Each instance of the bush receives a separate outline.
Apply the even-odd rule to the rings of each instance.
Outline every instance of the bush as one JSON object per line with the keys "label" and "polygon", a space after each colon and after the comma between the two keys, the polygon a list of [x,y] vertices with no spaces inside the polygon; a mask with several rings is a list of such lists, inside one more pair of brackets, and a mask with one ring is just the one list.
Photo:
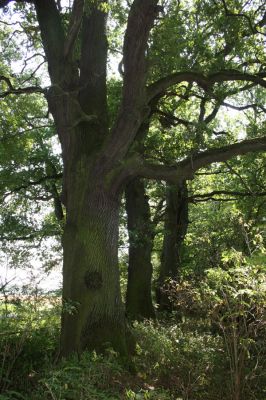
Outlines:
{"label": "bush", "polygon": [[206,399],[217,400],[223,397],[224,384],[219,386],[223,389],[217,393],[217,382],[214,382],[213,375],[215,367],[220,364],[224,354],[223,351],[221,338],[213,336],[209,333],[202,334],[196,330],[188,332],[186,327],[186,331],[183,331],[182,324],[176,325],[164,322],[162,323],[154,323],[149,321],[145,323],[135,323],[135,329],[138,345],[138,354],[135,361],[136,361],[137,368],[145,379],[152,380],[160,387],[169,388],[174,397],[179,396],[183,399]]}
{"label": "bush", "polygon": [[31,391],[36,382],[38,373],[36,371],[40,372],[45,366],[50,364],[55,356],[59,333],[59,324],[60,304],[57,298],[50,296],[48,302],[47,297],[39,296],[33,299],[32,296],[16,296],[12,295],[5,298],[1,307],[0,320],[0,328],[1,332],[0,339],[0,392],[6,393],[12,389],[13,391],[11,398],[16,398],[14,393]]}
{"label": "bush", "polygon": [[80,358],[75,356],[68,360],[64,360],[56,367],[46,373],[44,377],[40,380],[38,389],[34,394],[34,400],[55,399],[75,400],[79,399],[85,400],[116,399],[119,392],[119,385],[123,391],[123,384],[119,382],[123,372],[122,366],[116,354],[111,350],[104,356],[93,353],[83,353]]}
{"label": "bush", "polygon": [[[212,327],[212,332],[217,334],[223,339],[223,346],[226,356],[227,366],[230,376],[226,376],[226,362],[224,373],[225,380],[227,384],[230,398],[235,400],[255,398],[261,400],[265,399],[266,386],[265,365],[265,350],[263,343],[266,337],[265,324],[266,302],[266,265],[261,263],[261,257],[245,258],[242,253],[232,251],[223,254],[223,267],[206,270],[205,280],[198,287],[189,282],[168,282],[165,289],[179,313],[184,316],[193,315],[201,315],[204,319],[206,327],[208,319]],[[214,376],[218,376],[217,370]]]}

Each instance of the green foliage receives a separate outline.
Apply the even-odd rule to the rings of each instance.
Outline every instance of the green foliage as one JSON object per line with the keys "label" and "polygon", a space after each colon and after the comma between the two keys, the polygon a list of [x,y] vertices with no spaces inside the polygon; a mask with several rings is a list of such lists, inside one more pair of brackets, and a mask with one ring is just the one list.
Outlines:
{"label": "green foliage", "polygon": [[[255,267],[246,266],[243,270],[232,266],[225,270],[212,270],[207,273],[205,282],[199,287],[187,283],[177,298],[180,300],[185,289],[192,289],[183,296],[182,308],[184,317],[182,322],[177,322],[176,315],[156,322],[147,321],[134,324],[132,331],[135,336],[137,345],[136,352],[132,360],[134,367],[134,373],[128,371],[123,361],[110,349],[103,355],[88,353],[65,360],[55,364],[60,305],[57,297],[49,299],[41,296],[34,301],[32,297],[22,299],[15,296],[8,302],[2,304],[1,332],[6,333],[1,336],[2,391],[1,400],[15,400],[24,399],[31,400],[121,399],[188,400],[192,398],[196,400],[231,400],[232,389],[230,363],[227,343],[231,337],[223,335],[232,325],[228,318],[248,318],[250,313],[243,313],[243,307],[263,307],[265,293],[258,293],[263,284],[263,268]],[[265,338],[262,328],[258,329],[258,314],[252,309],[255,320],[253,332],[256,336],[245,338],[242,331],[238,341],[239,349],[243,348],[247,356],[245,368],[245,400],[253,399],[251,391],[258,400],[262,400],[265,377],[263,373],[263,342]],[[193,295],[194,306],[204,311],[201,318],[188,314],[192,301],[188,301],[189,293]],[[230,311],[226,306],[222,293],[226,289],[230,300]],[[242,297],[240,304],[235,293]],[[235,304],[235,315],[231,310]],[[249,284],[243,289],[247,279]]]}
{"label": "green foliage", "polygon": [[0,329],[1,333],[0,338],[0,358],[1,362],[0,377],[0,390],[9,393],[12,388],[22,392],[31,390],[36,380],[36,375],[46,366],[51,362],[55,355],[59,334],[59,329],[60,301],[58,297],[52,295],[46,296],[40,295],[33,291],[23,295],[14,293],[11,295],[6,294],[1,297],[0,322]]}
{"label": "green foliage", "polygon": [[[191,224],[184,248],[182,276],[195,278],[196,283],[184,281],[176,287],[173,299],[184,320],[178,324],[174,319],[155,323],[145,322],[134,326],[137,342],[137,353],[134,359],[137,375],[134,379],[122,367],[116,355],[111,351],[104,356],[89,354],[53,365],[59,328],[59,305],[49,308],[37,299],[14,298],[14,305],[3,301],[0,340],[1,388],[6,393],[0,396],[0,400],[25,398],[40,399],[168,399],[172,398],[217,400],[226,399],[237,392],[237,380],[244,381],[241,390],[248,400],[252,393],[260,400],[265,394],[265,377],[262,364],[264,332],[262,320],[265,309],[265,285],[262,266],[266,256],[258,253],[264,242],[264,228],[265,202],[253,194],[249,199],[241,200],[222,206],[220,201],[202,205],[196,202],[190,209]],[[11,258],[10,265],[25,266],[33,256],[30,246],[39,246],[44,237],[61,236],[61,227],[53,214],[51,201],[60,198],[61,182],[54,178],[44,179],[61,171],[60,157],[54,150],[57,145],[52,121],[47,116],[47,109],[42,97],[35,95],[2,97],[0,115],[0,172],[2,205],[0,209],[0,221],[1,251]],[[251,31],[264,13],[262,0],[244,2],[233,0],[226,1],[227,7],[234,16],[229,16],[224,7],[225,2],[195,1],[163,1],[165,8],[163,17],[157,20],[147,47],[149,70],[147,74],[150,82],[177,71],[194,71],[209,74],[225,69],[252,74],[263,73],[264,58],[263,35]],[[263,111],[265,96],[261,88],[249,88],[249,93],[242,91],[242,83],[218,83],[205,90],[199,85],[182,82],[165,94],[156,105],[158,109],[152,119],[149,133],[144,143],[146,159],[171,166],[184,157],[191,156],[192,163],[195,152],[234,142],[244,137],[253,138],[262,135],[265,130]],[[0,75],[9,76],[14,87],[40,84],[40,76],[33,74],[36,64],[23,66],[21,74],[11,72],[11,67],[27,57],[29,48],[42,52],[41,44],[33,5],[21,1],[3,10],[6,16],[20,19],[16,33],[8,26],[0,30],[1,47],[0,58]],[[226,165],[214,165],[223,171],[219,176],[198,178],[190,185],[190,193],[203,194],[216,188],[238,191],[245,190],[252,194],[265,188],[265,156],[248,155],[245,160],[237,158]],[[107,32],[110,57],[122,59],[122,39],[130,2],[115,0],[108,2],[92,0],[85,5],[97,4],[102,12],[109,12]],[[108,102],[110,125],[114,122],[119,106],[122,84],[121,80],[112,77],[108,83]],[[226,107],[208,124],[206,119],[226,98],[234,106],[256,105],[245,110],[245,115],[231,115]],[[60,244],[54,246],[57,257],[48,261],[46,249],[38,249],[42,263],[47,270],[60,261]],[[164,183],[148,189],[153,207],[165,196]],[[121,263],[123,292],[126,286],[126,256],[123,252]],[[70,13],[70,4],[61,10],[66,28]],[[68,312],[76,312],[77,304],[67,301],[63,308]],[[4,79],[1,83],[1,94],[9,88]],[[161,249],[162,236],[157,235],[156,246]],[[15,239],[25,241],[23,245],[13,244]],[[241,252],[253,257],[246,262]],[[233,254],[228,250],[233,245],[236,250]],[[80,57],[78,43],[75,56]],[[35,61],[43,60],[43,56],[39,54]]]}
{"label": "green foliage", "polygon": [[38,388],[34,395],[36,399],[62,399],[70,400],[83,399],[108,399],[113,400],[117,398],[114,391],[115,380],[119,380],[122,372],[122,368],[117,359],[117,355],[111,351],[105,357],[97,355],[96,353],[84,353],[80,358],[74,357],[70,360],[61,362],[59,365],[49,372],[40,380]]}
{"label": "green foliage", "polygon": [[232,379],[231,392],[235,399],[242,394],[247,396],[254,390],[254,379],[259,382],[258,387],[266,389],[265,362],[263,360],[265,356],[262,344],[266,337],[265,323],[266,301],[266,292],[265,265],[251,265],[244,263],[247,262],[241,255],[234,253],[233,254],[227,253],[224,257],[224,262],[228,265],[233,265],[225,270],[221,269],[215,269],[207,271],[207,286],[202,288],[203,297],[202,301],[209,311],[208,313],[211,320],[218,328],[221,331],[227,351],[230,364],[230,368]]}
{"label": "green foliage", "polygon": [[214,337],[210,333],[202,332],[200,327],[194,322],[190,327],[176,324],[174,320],[155,324],[151,322],[135,324],[135,329],[138,344],[136,362],[138,369],[145,379],[154,379],[158,381],[158,384],[166,388],[170,388],[172,394],[183,399],[217,399],[222,398],[223,394],[222,387],[220,392],[216,393],[216,385],[215,378],[220,377],[216,367],[222,364],[223,354],[222,342],[218,336]]}
{"label": "green foliage", "polygon": [[231,380],[227,380],[228,388],[233,399],[247,398],[256,393],[256,399],[263,399],[266,387],[265,364],[265,350],[263,344],[266,338],[265,323],[266,301],[265,256],[264,263],[259,264],[260,258],[245,258],[242,253],[234,251],[223,253],[223,268],[213,268],[206,271],[205,279],[201,281],[199,286],[187,281],[179,283],[168,282],[166,289],[172,301],[179,313],[185,318],[189,315],[200,316],[204,319],[206,326],[209,319],[212,332],[218,334],[223,340],[223,350],[226,354]]}

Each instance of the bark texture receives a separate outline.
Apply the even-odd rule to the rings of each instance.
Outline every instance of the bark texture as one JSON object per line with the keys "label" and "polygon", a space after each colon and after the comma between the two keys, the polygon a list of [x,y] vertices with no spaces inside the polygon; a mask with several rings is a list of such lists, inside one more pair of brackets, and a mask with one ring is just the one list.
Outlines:
{"label": "bark texture", "polygon": [[155,318],[155,313],[152,301],[152,293],[151,288],[153,267],[151,261],[151,256],[153,244],[153,237],[154,235],[151,222],[148,198],[145,194],[145,188],[143,180],[139,179],[135,179],[127,185],[125,192],[126,200],[126,209],[128,221],[129,243],[128,286],[127,284],[126,307],[126,313],[129,318],[134,319]]}
{"label": "bark texture", "polygon": [[[63,289],[63,297],[65,301],[65,309],[62,320],[62,331],[61,344],[63,355],[67,355],[73,351],[80,352],[86,349],[94,349],[101,350],[107,346],[111,346],[123,354],[126,354],[124,309],[121,300],[119,282],[119,275],[117,255],[119,204],[118,199],[111,198],[108,193],[97,187],[94,180],[88,185],[81,178],[70,196],[74,198],[68,201],[75,206],[68,210],[68,214],[63,241],[64,252]],[[79,173],[87,178],[86,169]],[[69,314],[67,310],[73,306],[75,310]]]}
{"label": "bark texture", "polygon": [[166,196],[166,204],[164,228],[164,236],[163,245],[157,291],[157,301],[160,310],[167,310],[172,309],[167,295],[164,291],[163,286],[167,279],[178,279],[178,277],[181,265],[181,249],[186,234],[188,223],[188,198],[187,185],[184,180],[179,186],[169,185],[168,184]]}
{"label": "bark texture", "polygon": [[[190,179],[198,169],[212,163],[225,161],[234,156],[266,149],[266,137],[248,140],[190,155],[172,167],[147,163],[134,147],[138,140],[138,132],[152,112],[152,103],[158,98],[162,99],[169,88],[183,81],[194,82],[208,93],[214,84],[231,81],[246,82],[266,88],[265,75],[222,70],[208,76],[192,71],[176,71],[146,87],[148,67],[147,59],[149,35],[159,11],[158,0],[135,0],[131,3],[124,40],[123,51],[124,77],[120,107],[113,126],[109,126],[108,117],[106,81],[107,49],[106,26],[107,15],[100,8],[104,0],[94,1],[74,0],[70,18],[64,14],[55,0],[32,0],[35,10],[51,82],[49,90],[32,87],[15,89],[8,78],[0,77],[10,87],[0,97],[15,94],[40,92],[45,93],[49,108],[53,116],[59,139],[61,143],[64,169],[63,184],[63,202],[66,208],[66,223],[63,241],[64,260],[63,275],[63,294],[65,305],[63,312],[61,343],[63,355],[81,351],[85,348],[101,350],[107,343],[122,353],[126,352],[125,336],[125,317],[121,301],[117,260],[119,196],[126,182],[133,178],[141,177],[166,180],[178,186],[184,179]],[[170,263],[163,261],[164,268],[160,278],[176,275],[172,270],[178,265],[179,254],[177,249],[180,239],[166,235],[164,247],[164,259],[169,258]],[[142,295],[150,290],[138,267],[134,273]],[[141,219],[150,218],[142,187],[136,187],[137,195],[143,201]],[[138,204],[132,205],[135,200],[129,192],[128,209],[137,211]],[[143,249],[143,258],[148,259],[149,245],[147,240],[147,248]],[[172,229],[170,216],[166,222],[166,233]],[[135,257],[137,265],[141,265],[136,256],[134,246],[131,250],[131,257]],[[143,313],[153,313],[150,301]],[[12,0],[0,0],[0,7],[6,6]],[[144,239],[149,236],[149,228],[145,227]],[[150,282],[151,266],[146,271]],[[75,310],[72,314],[68,312],[72,304]],[[175,246],[169,245],[175,240]],[[134,225],[129,219],[129,226]],[[175,227],[178,222],[175,218]]]}
{"label": "bark texture", "polygon": [[[157,0],[135,0],[132,5],[128,20],[124,43],[124,85],[120,109],[114,127],[110,130],[108,118],[106,79],[107,52],[106,23],[107,16],[101,9],[98,2],[85,2],[81,0],[75,0],[67,29],[64,29],[62,18],[54,0],[34,0],[38,20],[52,84],[46,94],[50,111],[53,116],[62,148],[64,169],[63,184],[63,201],[66,208],[66,223],[63,238],[63,298],[64,304],[62,316],[61,339],[61,351],[63,356],[89,349],[101,350],[108,345],[123,354],[127,353],[125,326],[125,314],[120,295],[118,260],[118,248],[119,204],[123,181],[116,179],[119,164],[123,165],[125,156],[142,122],[146,105],[145,87],[146,79],[146,49],[149,33],[157,13]],[[78,41],[79,59],[75,60],[74,51]]]}

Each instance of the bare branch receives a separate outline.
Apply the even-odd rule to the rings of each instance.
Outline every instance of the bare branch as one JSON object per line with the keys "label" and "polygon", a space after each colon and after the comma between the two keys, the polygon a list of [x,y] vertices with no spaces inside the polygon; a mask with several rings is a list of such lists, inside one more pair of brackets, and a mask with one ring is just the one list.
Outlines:
{"label": "bare branch", "polygon": [[225,164],[231,173],[232,173],[238,177],[242,184],[248,191],[252,193],[251,189],[249,187],[245,181],[237,171],[227,162],[225,162]]}
{"label": "bare branch", "polygon": [[217,114],[220,108],[221,104],[221,102],[218,102],[214,107],[210,114],[204,119],[204,123],[207,124],[208,124],[212,121],[213,121]]}
{"label": "bare branch", "polygon": [[160,118],[160,121],[163,126],[167,127],[172,126],[183,125],[186,127],[193,126],[193,124],[191,121],[185,120],[181,118],[175,116],[175,115],[156,109],[155,112],[157,114],[163,117],[164,118]]}
{"label": "bare branch", "polygon": [[222,104],[220,105],[239,111],[243,111],[251,108],[255,110],[258,109],[259,109],[266,113],[266,108],[259,104],[257,104],[255,103],[242,106],[238,106],[230,104],[226,102],[222,102]]}
{"label": "bare branch", "polygon": [[14,88],[9,78],[4,76],[0,76],[0,81],[4,81],[7,85],[9,89],[9,90],[0,93],[0,98],[4,98],[12,94],[20,95],[21,94],[43,93],[45,92],[41,87],[37,86],[29,86],[24,88],[18,87],[20,88]]}
{"label": "bare branch", "polygon": [[[254,25],[253,24],[251,19],[247,14],[241,13],[237,13],[231,12],[228,8],[225,0],[220,0],[222,1],[226,16],[230,17],[239,18],[245,18],[249,26],[251,33],[254,34],[258,33],[264,35],[264,33],[258,30],[258,27],[263,27],[265,24],[266,18],[266,14],[265,12],[264,16],[258,24]],[[248,35],[249,34],[245,35],[248,36]]]}

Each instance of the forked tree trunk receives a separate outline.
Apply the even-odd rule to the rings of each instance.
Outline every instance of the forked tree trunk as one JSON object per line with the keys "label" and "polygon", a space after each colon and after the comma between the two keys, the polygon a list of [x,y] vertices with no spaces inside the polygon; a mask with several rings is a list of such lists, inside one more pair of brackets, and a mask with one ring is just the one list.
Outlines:
{"label": "forked tree trunk", "polygon": [[82,352],[85,348],[90,350],[95,349],[100,350],[106,347],[111,346],[122,354],[126,354],[124,308],[121,301],[117,252],[118,245],[119,199],[113,197],[103,189],[99,175],[97,177],[97,182],[92,179],[88,182],[87,171],[80,168],[73,177],[71,191],[68,190],[68,209],[66,225],[63,239],[64,259],[63,277],[64,283],[63,289],[64,309],[62,321],[61,340],[62,355],[66,356],[73,352]]}
{"label": "forked tree trunk", "polygon": [[131,319],[155,318],[155,313],[152,301],[151,285],[152,279],[152,269],[151,256],[153,244],[153,230],[151,225],[149,204],[147,196],[145,194],[144,180],[136,179],[127,185],[125,192],[126,200],[126,208],[128,221],[129,243],[129,253],[128,276],[127,292],[126,297],[126,314]]}
{"label": "forked tree trunk", "polygon": [[178,279],[178,277],[181,265],[181,251],[183,242],[186,234],[188,223],[188,200],[187,185],[184,180],[179,186],[169,185],[167,186],[164,232],[163,248],[162,252],[159,277],[157,285],[157,301],[160,310],[171,310],[171,305],[169,301],[167,293],[164,292],[163,286],[167,279]]}
{"label": "forked tree trunk", "polygon": [[[190,156],[177,164],[176,169],[144,162],[134,147],[139,129],[150,115],[152,103],[164,96],[168,88],[184,81],[196,82],[203,88],[208,88],[216,82],[227,81],[230,74],[232,81],[245,80],[265,85],[262,78],[234,72],[206,76],[189,71],[172,74],[157,81],[146,88],[148,67],[147,62],[147,45],[150,32],[161,8],[156,0],[134,0],[130,8],[123,46],[123,87],[120,107],[111,130],[108,121],[106,76],[107,54],[106,19],[104,0],[94,1],[74,1],[69,21],[61,13],[55,0],[33,0],[52,85],[45,93],[61,144],[64,168],[63,194],[67,217],[63,242],[64,260],[63,292],[65,303],[62,322],[62,353],[66,355],[74,351],[81,351],[85,348],[98,350],[108,344],[125,353],[125,319],[120,295],[117,259],[117,246],[119,193],[129,178],[142,176],[147,178],[179,182],[185,177],[189,180],[196,170],[211,163],[224,161],[237,154],[244,154],[252,149],[256,151],[266,149],[265,138],[249,140],[196,154],[192,160]],[[178,221],[175,207],[172,222],[171,212],[166,222],[166,232],[163,263],[160,278],[162,283],[167,276],[175,276],[179,258],[178,237],[167,234],[175,231]],[[72,303],[76,308],[76,312],[69,314]]]}
{"label": "forked tree trunk", "polygon": [[129,13],[123,48],[124,81],[120,107],[111,130],[108,121],[107,90],[106,80],[107,52],[106,21],[108,16],[101,7],[103,0],[92,2],[74,1],[69,22],[64,20],[54,0],[34,0],[38,20],[52,85],[46,93],[49,109],[53,116],[61,144],[64,168],[63,187],[63,201],[66,208],[66,223],[63,240],[64,263],[63,272],[63,293],[64,307],[62,316],[61,347],[62,355],[66,356],[73,352],[79,352],[86,348],[100,350],[108,344],[121,353],[126,353],[125,317],[120,294],[117,253],[118,245],[118,225],[119,195],[129,173],[125,159],[138,130],[148,111],[146,97],[146,53],[149,34],[159,10],[157,6],[158,0],[134,0]]}

